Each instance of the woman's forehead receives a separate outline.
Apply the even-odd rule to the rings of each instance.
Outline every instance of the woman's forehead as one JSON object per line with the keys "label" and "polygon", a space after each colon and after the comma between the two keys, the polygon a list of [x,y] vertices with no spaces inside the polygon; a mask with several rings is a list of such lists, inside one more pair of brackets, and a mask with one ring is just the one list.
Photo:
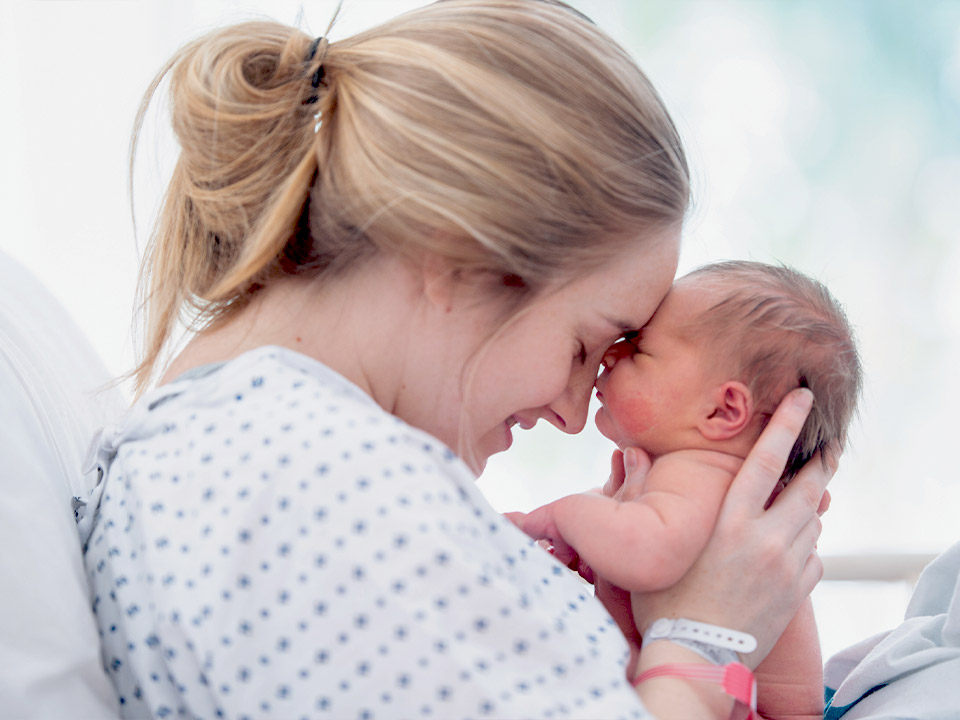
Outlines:
{"label": "woman's forehead", "polygon": [[611,303],[610,312],[622,330],[636,330],[645,325],[667,296],[676,272],[679,254],[679,230],[671,230],[629,248],[612,262],[607,276],[600,279],[609,290]]}
{"label": "woman's forehead", "polygon": [[692,281],[681,279],[672,285],[669,291],[644,329],[648,331],[652,328],[663,331],[687,325],[711,306],[715,293],[708,288]]}
{"label": "woman's forehead", "polygon": [[625,243],[622,250],[600,267],[576,277],[557,282],[534,302],[562,305],[565,312],[579,324],[589,324],[595,331],[601,324],[606,332],[615,335],[637,330],[647,322],[667,292],[675,273],[678,257],[678,231],[674,230],[631,243]]}

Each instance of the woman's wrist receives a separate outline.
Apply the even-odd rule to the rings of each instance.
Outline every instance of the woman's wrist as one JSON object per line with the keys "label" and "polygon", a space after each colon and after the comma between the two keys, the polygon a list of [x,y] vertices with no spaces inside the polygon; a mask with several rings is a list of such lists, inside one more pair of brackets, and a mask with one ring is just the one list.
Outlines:
{"label": "woman's wrist", "polygon": [[669,663],[701,663],[707,666],[712,665],[710,661],[699,654],[694,650],[669,640],[663,640],[643,647],[639,655],[638,660],[629,676],[632,683],[636,683],[639,676],[651,668]]}
{"label": "woman's wrist", "polygon": [[643,632],[643,647],[647,647],[650,643],[667,640],[690,649],[709,661],[717,665],[742,662],[745,655],[755,650],[757,646],[757,640],[749,633],[686,618],[670,618],[662,617],[652,622]]}
{"label": "woman's wrist", "polygon": [[[749,653],[757,647],[756,639],[748,633],[684,618],[661,617],[649,624],[644,631],[642,648],[638,662],[632,673],[632,681],[646,704],[659,716],[728,717],[735,701],[739,701],[741,709],[751,716],[756,707],[756,683],[750,670],[740,662],[739,652]],[[669,698],[677,699],[681,704],[670,703]],[[658,707],[662,701],[668,703],[662,710]]]}
{"label": "woman's wrist", "polygon": [[[734,706],[734,699],[725,693],[720,685],[672,675],[646,678],[635,687],[646,708],[658,718],[665,720],[673,718],[729,718]],[[665,638],[644,647],[629,678],[633,684],[645,673],[658,667],[675,664],[698,665],[704,668],[717,667],[693,650]]]}

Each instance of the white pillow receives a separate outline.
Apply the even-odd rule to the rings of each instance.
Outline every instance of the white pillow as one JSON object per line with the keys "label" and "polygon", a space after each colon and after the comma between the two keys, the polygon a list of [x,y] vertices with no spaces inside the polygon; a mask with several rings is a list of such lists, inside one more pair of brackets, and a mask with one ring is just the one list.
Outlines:
{"label": "white pillow", "polygon": [[91,479],[81,476],[81,467],[92,432],[124,407],[123,396],[117,388],[97,392],[109,378],[103,363],[56,299],[23,267],[0,252],[0,459],[0,576],[4,589],[0,596],[0,707],[5,718],[118,718],[117,697],[101,664],[98,633],[93,616],[71,501],[74,495],[88,496]]}

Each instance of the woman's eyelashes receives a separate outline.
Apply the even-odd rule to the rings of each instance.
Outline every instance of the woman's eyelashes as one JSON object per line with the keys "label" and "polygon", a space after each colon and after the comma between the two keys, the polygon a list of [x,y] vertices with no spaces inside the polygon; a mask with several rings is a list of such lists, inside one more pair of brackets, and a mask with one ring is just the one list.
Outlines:
{"label": "woman's eyelashes", "polygon": [[641,343],[641,331],[630,331],[623,334],[623,340],[633,348],[635,352],[640,353],[642,352]]}

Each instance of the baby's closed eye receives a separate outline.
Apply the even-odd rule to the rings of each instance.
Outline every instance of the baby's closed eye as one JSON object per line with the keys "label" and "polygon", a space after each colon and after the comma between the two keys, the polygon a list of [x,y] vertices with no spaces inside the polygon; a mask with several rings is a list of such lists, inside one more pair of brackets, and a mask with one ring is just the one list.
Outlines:
{"label": "baby's closed eye", "polygon": [[637,352],[637,347],[625,338],[618,341],[608,348],[603,357],[602,361],[604,368],[608,370],[612,369],[619,360],[632,356]]}

